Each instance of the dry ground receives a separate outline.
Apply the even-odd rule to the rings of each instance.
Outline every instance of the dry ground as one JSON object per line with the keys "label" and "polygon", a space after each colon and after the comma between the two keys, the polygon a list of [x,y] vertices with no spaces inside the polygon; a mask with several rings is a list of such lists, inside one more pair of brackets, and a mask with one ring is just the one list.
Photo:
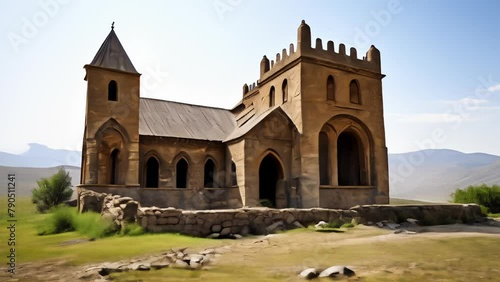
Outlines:
{"label": "dry ground", "polygon": [[[279,234],[224,241],[223,247],[218,247],[222,254],[213,261],[205,270],[197,271],[170,269],[115,274],[110,277],[115,281],[277,281],[299,281],[296,274],[307,267],[325,268],[332,265],[349,265],[357,274],[353,281],[468,281],[472,280],[493,281],[500,281],[500,228],[496,227],[472,225],[454,225],[422,227],[418,234],[394,234],[390,231],[361,225],[342,233],[325,233],[302,229]],[[89,265],[72,266],[59,259],[54,261],[26,263],[19,266],[17,275],[13,277],[6,275],[6,268],[1,266],[0,281],[76,281],[82,270],[87,269]],[[210,241],[205,247],[220,246],[221,241]],[[92,248],[92,242],[82,242],[87,245]]]}

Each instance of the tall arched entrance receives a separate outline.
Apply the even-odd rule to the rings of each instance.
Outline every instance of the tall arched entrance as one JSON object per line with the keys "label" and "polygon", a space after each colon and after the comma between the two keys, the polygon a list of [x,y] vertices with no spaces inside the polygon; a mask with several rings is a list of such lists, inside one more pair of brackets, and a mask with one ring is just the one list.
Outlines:
{"label": "tall arched entrance", "polygon": [[337,158],[338,164],[338,184],[341,186],[354,186],[365,185],[363,180],[362,169],[364,167],[362,146],[355,133],[349,132],[348,131],[340,134],[337,141],[338,154]]}
{"label": "tall arched entrance", "polygon": [[273,154],[269,153],[261,162],[259,169],[259,200],[269,200],[272,207],[276,207],[276,198],[277,184],[279,179],[283,179],[283,168],[278,160]]}

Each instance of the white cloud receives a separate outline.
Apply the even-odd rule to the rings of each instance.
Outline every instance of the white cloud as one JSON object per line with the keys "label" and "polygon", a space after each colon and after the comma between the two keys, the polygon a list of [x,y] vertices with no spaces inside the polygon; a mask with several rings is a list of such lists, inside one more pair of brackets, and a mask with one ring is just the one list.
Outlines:
{"label": "white cloud", "polygon": [[500,91],[500,84],[498,84],[488,87],[488,91],[491,92],[493,92]]}

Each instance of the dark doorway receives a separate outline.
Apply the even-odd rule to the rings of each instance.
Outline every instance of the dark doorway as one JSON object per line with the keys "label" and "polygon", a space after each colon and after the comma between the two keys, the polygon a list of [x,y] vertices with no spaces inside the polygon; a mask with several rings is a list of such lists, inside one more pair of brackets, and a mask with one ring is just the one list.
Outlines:
{"label": "dark doorway", "polygon": [[272,207],[276,207],[276,187],[278,179],[283,179],[283,173],[282,168],[278,160],[272,154],[268,154],[262,161],[259,168],[259,198],[262,203],[267,202],[262,200],[268,200],[268,202]]}
{"label": "dark doorway", "polygon": [[119,151],[118,149],[114,149],[111,154],[110,159],[111,159],[110,172],[110,184],[118,184],[118,174],[119,168],[118,164],[119,160]]}
{"label": "dark doorway", "polygon": [[322,131],[319,135],[319,156],[320,178],[320,185],[329,185],[330,183],[329,168],[329,143],[328,136],[326,132]]}
{"label": "dark doorway", "polygon": [[176,169],[176,187],[179,188],[185,188],[187,187],[188,175],[188,165],[187,161],[183,158],[182,158],[177,162]]}
{"label": "dark doorway", "polygon": [[213,188],[214,186],[214,176],[215,166],[213,161],[209,159],[208,159],[205,164],[204,171],[204,187],[209,188]]}
{"label": "dark doorway", "polygon": [[340,134],[337,141],[338,155],[337,159],[338,161],[338,184],[341,186],[354,186],[361,185],[361,165],[360,158],[362,154],[360,151],[360,145],[358,139],[356,135],[350,132],[345,132]]}
{"label": "dark doorway", "polygon": [[154,157],[150,157],[146,163],[146,187],[151,188],[158,188],[159,178],[159,164],[158,160]]}

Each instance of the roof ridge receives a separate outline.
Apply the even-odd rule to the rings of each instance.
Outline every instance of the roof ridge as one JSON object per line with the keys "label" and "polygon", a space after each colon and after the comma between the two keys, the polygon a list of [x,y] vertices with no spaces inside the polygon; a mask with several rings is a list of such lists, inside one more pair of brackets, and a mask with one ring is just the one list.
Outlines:
{"label": "roof ridge", "polygon": [[232,110],[224,108],[218,107],[205,105],[193,104],[189,104],[191,103],[177,101],[167,100],[156,98],[144,97],[140,97],[140,99],[155,100],[155,101],[164,102],[174,103],[179,104],[191,106],[206,108],[222,110],[226,111],[230,111]]}

